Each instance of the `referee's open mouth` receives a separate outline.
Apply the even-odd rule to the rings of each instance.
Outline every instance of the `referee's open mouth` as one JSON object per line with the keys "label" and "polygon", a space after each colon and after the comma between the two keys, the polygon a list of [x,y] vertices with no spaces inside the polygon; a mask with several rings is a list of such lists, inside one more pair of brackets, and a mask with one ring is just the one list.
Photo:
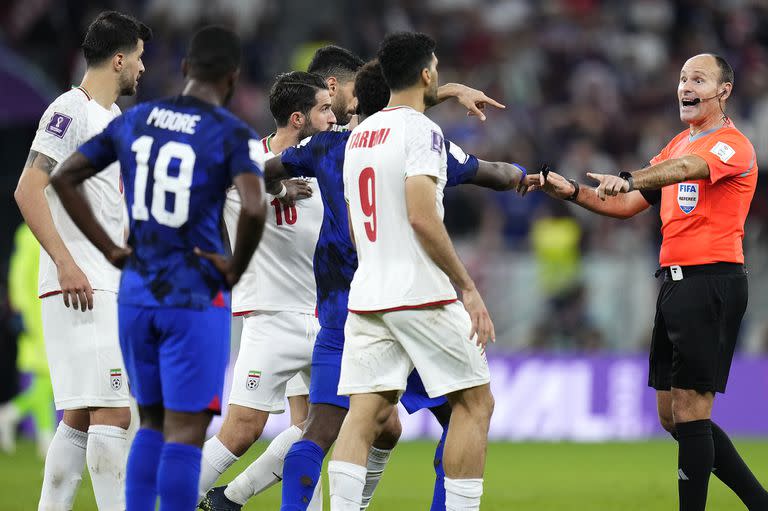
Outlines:
{"label": "referee's open mouth", "polygon": [[685,98],[681,100],[681,106],[684,107],[691,107],[696,105],[701,101],[697,98]]}

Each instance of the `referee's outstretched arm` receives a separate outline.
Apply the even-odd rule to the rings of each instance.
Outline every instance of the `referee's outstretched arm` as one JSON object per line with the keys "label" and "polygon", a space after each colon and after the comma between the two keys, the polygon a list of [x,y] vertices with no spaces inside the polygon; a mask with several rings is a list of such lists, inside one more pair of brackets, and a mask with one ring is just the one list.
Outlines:
{"label": "referee's outstretched arm", "polygon": [[608,197],[604,200],[599,198],[596,189],[578,183],[574,180],[565,178],[555,172],[550,170],[545,180],[542,174],[530,174],[526,179],[530,191],[541,190],[553,198],[571,201],[588,210],[601,215],[622,219],[629,218],[643,211],[656,202],[651,196],[653,194],[646,194],[636,191]]}

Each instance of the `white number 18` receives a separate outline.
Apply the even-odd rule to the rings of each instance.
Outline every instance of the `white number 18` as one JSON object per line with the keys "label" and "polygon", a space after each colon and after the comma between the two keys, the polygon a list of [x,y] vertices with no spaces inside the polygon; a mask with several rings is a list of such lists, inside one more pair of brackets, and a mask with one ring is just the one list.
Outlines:
{"label": "white number 18", "polygon": [[[175,228],[182,226],[188,219],[189,214],[190,192],[196,155],[193,149],[190,145],[173,141],[169,141],[160,147],[153,169],[154,184],[152,192],[152,200],[151,211],[152,215],[158,223]],[[136,153],[136,173],[132,214],[134,220],[149,220],[149,213],[146,203],[146,191],[149,168],[150,151],[154,142],[153,136],[141,136],[131,145],[131,150]],[[179,159],[179,176],[172,176],[167,173],[172,158]],[[173,208],[172,212],[166,209],[166,201],[168,192],[174,195]]]}

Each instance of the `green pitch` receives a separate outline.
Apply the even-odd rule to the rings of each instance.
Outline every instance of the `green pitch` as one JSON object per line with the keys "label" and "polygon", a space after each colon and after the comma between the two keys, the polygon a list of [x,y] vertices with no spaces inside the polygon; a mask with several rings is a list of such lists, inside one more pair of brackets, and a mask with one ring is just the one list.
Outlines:
{"label": "green pitch", "polygon": [[[632,511],[669,511],[677,508],[676,483],[676,450],[673,442],[664,440],[642,443],[575,444],[565,443],[494,443],[489,449],[482,510],[487,511]],[[371,511],[410,510],[428,510],[432,492],[433,475],[431,462],[434,446],[431,442],[411,442],[402,444],[394,453],[371,507]],[[36,509],[42,475],[42,463],[35,457],[32,443],[20,443],[14,456],[0,455],[0,511],[27,511]],[[768,483],[768,441],[737,441],[737,446],[762,482]],[[710,485],[709,509],[720,511],[745,509],[723,484],[713,476]],[[276,486],[250,502],[246,510],[274,510],[279,508],[280,488]],[[86,472],[74,509],[76,511],[96,510]],[[267,446],[260,442],[237,464],[225,474],[222,481],[230,479]],[[327,479],[324,483],[327,496]]]}

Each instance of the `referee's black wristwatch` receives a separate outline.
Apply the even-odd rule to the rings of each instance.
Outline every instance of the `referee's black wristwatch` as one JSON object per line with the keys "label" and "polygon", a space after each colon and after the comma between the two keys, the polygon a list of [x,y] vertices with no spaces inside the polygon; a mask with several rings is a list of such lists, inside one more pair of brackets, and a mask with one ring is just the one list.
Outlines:
{"label": "referee's black wristwatch", "polygon": [[626,193],[628,193],[634,190],[634,182],[633,177],[631,173],[626,171],[621,171],[618,176],[621,178],[625,179],[628,183],[628,189]]}
{"label": "referee's black wristwatch", "polygon": [[569,196],[564,199],[572,202],[576,201],[580,191],[580,186],[578,182],[573,179],[568,178],[567,180],[573,187],[574,185],[574,192]]}

